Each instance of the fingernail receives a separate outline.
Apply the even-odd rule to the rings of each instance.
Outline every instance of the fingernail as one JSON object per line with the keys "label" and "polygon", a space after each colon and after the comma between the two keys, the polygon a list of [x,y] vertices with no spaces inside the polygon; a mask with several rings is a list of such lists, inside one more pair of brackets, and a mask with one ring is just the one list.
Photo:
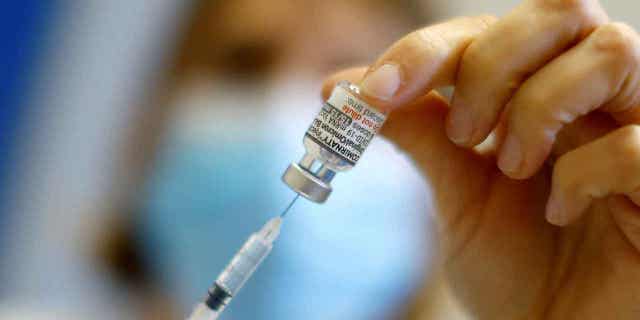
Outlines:
{"label": "fingernail", "polygon": [[546,218],[549,223],[556,225],[561,226],[566,224],[566,218],[565,213],[559,201],[552,195],[549,199],[547,203],[546,210]]}
{"label": "fingernail", "polygon": [[455,143],[459,145],[463,145],[467,143],[471,138],[472,132],[472,124],[470,114],[464,110],[457,109],[453,109],[450,115],[449,120],[447,124],[447,134],[450,139]]}
{"label": "fingernail", "polygon": [[366,76],[361,83],[361,88],[364,94],[384,101],[389,101],[397,91],[400,86],[401,81],[399,69],[396,65],[388,64],[384,64]]}
{"label": "fingernail", "polygon": [[499,168],[504,172],[509,173],[513,173],[517,172],[521,165],[522,159],[522,153],[520,143],[517,137],[512,134],[508,134],[503,144],[501,152],[499,157],[498,164]]}

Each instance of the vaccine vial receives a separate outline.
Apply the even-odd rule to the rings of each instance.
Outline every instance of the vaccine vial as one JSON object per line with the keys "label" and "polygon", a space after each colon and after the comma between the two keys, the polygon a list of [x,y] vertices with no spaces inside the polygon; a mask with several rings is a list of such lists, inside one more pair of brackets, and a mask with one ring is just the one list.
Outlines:
{"label": "vaccine vial", "polygon": [[365,101],[360,92],[359,87],[346,81],[338,83],[305,134],[303,140],[306,152],[300,161],[289,166],[284,173],[282,179],[291,189],[308,199],[317,203],[322,203],[326,201],[332,190],[330,182],[337,172],[349,170],[356,164],[371,141],[386,120],[386,114],[378,111]]}

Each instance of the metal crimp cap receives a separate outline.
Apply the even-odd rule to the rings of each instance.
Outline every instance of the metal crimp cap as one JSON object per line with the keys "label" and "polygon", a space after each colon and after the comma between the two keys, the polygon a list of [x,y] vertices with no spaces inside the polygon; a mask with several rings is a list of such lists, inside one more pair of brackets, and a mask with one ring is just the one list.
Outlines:
{"label": "metal crimp cap", "polygon": [[328,182],[323,180],[306,169],[302,167],[297,163],[292,163],[285,171],[282,177],[283,182],[288,185],[291,189],[312,201],[318,203],[322,203],[326,201],[332,191],[332,187]]}

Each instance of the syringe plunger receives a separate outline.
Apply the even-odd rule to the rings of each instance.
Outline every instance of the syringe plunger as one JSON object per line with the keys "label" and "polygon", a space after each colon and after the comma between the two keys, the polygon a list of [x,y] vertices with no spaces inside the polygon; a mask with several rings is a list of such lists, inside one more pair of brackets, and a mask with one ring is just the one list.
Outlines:
{"label": "syringe plunger", "polygon": [[279,234],[282,221],[281,217],[275,217],[270,220],[257,232],[251,235],[216,280],[213,286],[209,289],[207,297],[204,304],[198,305],[188,320],[211,320],[216,319],[230,301],[242,287],[261,263],[271,251],[274,242],[277,238]]}

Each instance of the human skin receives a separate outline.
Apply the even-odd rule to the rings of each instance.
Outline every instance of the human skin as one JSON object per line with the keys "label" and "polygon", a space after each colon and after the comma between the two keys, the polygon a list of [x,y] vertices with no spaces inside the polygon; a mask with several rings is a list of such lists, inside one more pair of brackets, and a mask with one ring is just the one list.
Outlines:
{"label": "human skin", "polygon": [[[634,30],[625,24],[610,21],[597,2],[589,0],[529,0],[501,19],[486,16],[456,19],[413,32],[394,44],[369,67],[344,70],[326,80],[322,91],[325,98],[335,82],[345,79],[360,84],[365,95],[376,105],[391,113],[381,133],[411,158],[432,187],[446,281],[465,310],[476,319],[640,319],[640,125],[640,39]],[[456,87],[451,103],[432,90],[449,85]],[[495,133],[494,143],[482,149],[476,148],[491,132]]]}

